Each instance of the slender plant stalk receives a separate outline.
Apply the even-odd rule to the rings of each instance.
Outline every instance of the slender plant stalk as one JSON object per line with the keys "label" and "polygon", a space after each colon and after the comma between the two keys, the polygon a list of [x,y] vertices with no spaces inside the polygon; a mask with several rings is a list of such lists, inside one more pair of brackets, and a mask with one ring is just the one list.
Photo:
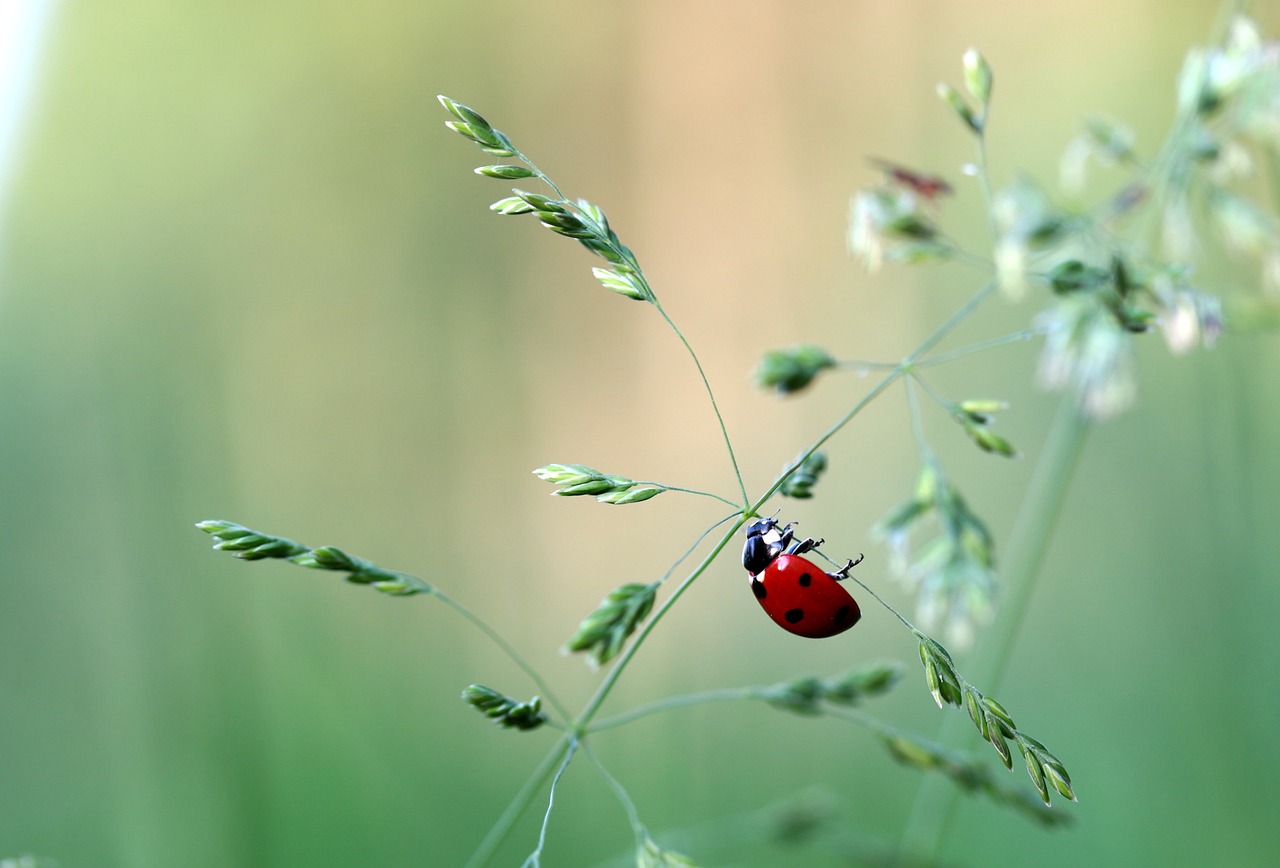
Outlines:
{"label": "slender plant stalk", "polygon": [[[1089,424],[1074,399],[1066,397],[1061,402],[1010,537],[1008,565],[1005,573],[1008,596],[995,625],[981,638],[973,670],[978,673],[977,681],[996,691],[1024,617],[1077,460],[1081,452]],[[898,849],[900,857],[932,863],[956,805],[955,790],[930,777],[922,779]],[[959,715],[947,715],[940,727],[938,741],[946,746],[953,742],[966,720]]]}
{"label": "slender plant stalk", "polygon": [[986,205],[988,225],[993,245],[999,237],[999,228],[996,223],[995,210],[993,206],[995,198],[990,178],[990,171],[985,134],[985,129],[989,107],[984,112],[984,129],[976,135],[976,145],[978,153],[977,165],[979,182]]}
{"label": "slender plant stalk", "polygon": [[978,269],[987,274],[991,273],[994,267],[992,261],[988,258],[964,248],[944,233],[939,232],[939,240],[946,243],[948,247],[948,257],[949,261],[966,265]]}
{"label": "slender plant stalk", "polygon": [[700,490],[668,485],[660,483],[648,481],[635,481],[636,487],[651,486],[659,487],[666,491],[673,491],[710,498],[719,501],[736,509],[740,508],[741,504],[735,502],[715,493]]}
{"label": "slender plant stalk", "polygon": [[621,655],[576,719],[571,721],[568,733],[519,792],[477,849],[467,864],[476,868],[487,864],[498,846],[550,775],[553,767],[570,741],[580,742],[589,730],[589,723],[648,634],[683,593],[710,565],[735,535],[746,519],[741,515],[708,554],[656,611]]}
{"label": "slender plant stalk", "polygon": [[679,708],[722,701],[738,701],[764,698],[759,687],[739,687],[714,690],[669,697],[632,708],[627,711],[598,721],[589,727],[592,733],[618,727],[650,715]]}
{"label": "slender plant stalk", "polygon": [[922,368],[940,365],[971,354],[1006,345],[1025,341],[1043,335],[1048,330],[1044,327],[1036,327],[981,341],[946,352],[932,356],[917,363],[916,367]]}
{"label": "slender plant stalk", "polygon": [[567,723],[571,721],[571,715],[537,671],[530,665],[518,651],[490,626],[465,606],[432,587],[431,592],[435,597],[466,619],[492,640],[514,662],[529,676],[541,693]]}
{"label": "slender plant stalk", "polygon": [[748,514],[753,515],[779,490],[789,477],[829,440],[843,428],[875,398],[884,391],[896,380],[902,376],[903,369],[901,365],[886,376],[824,433],[804,452],[791,463],[766,491],[752,506]]}
{"label": "slender plant stalk", "polygon": [[914,364],[918,362],[964,320],[978,309],[991,295],[996,289],[998,285],[995,280],[989,280],[963,305],[959,308],[930,335],[922,343],[915,351],[908,356],[904,365]]}
{"label": "slender plant stalk", "polygon": [[[617,715],[601,720],[590,728],[593,733],[622,726],[641,718],[675,709],[718,702],[769,701],[776,698],[776,685],[754,685],[744,687],[719,689],[670,697],[633,708]],[[894,735],[905,734],[905,730],[894,727],[855,709],[847,708],[837,709],[833,707],[825,709],[823,713],[834,714],[853,720],[880,734]]]}
{"label": "slender plant stalk", "polygon": [[902,362],[888,362],[858,359],[849,359],[847,360],[839,360],[835,363],[836,367],[846,370],[853,370],[860,373],[865,373],[874,370],[888,371],[897,370]]}
{"label": "slender plant stalk", "polygon": [[924,432],[923,420],[918,398],[915,392],[915,386],[918,382],[926,391],[932,393],[925,384],[923,380],[913,376],[904,378],[903,385],[909,413],[910,425],[918,450],[921,454],[923,460],[936,468],[937,462],[935,454],[929,445]]}
{"label": "slender plant stalk", "polygon": [[738,517],[742,512],[738,510],[717,521],[701,533],[697,538],[664,573],[658,581],[664,584],[684,561],[689,558],[710,534],[721,525]]}
{"label": "slender plant stalk", "polygon": [[464,868],[482,868],[489,863],[497,849],[530,803],[533,797],[546,783],[569,752],[574,741],[572,735],[565,735],[556,743],[530,775],[465,864]]}
{"label": "slender plant stalk", "polygon": [[911,353],[824,433],[779,476],[765,493],[752,507],[748,514],[754,514],[771,496],[777,492],[790,476],[796,470],[865,408],[869,403],[921,360],[926,354],[986,301],[996,289],[996,281],[989,281],[940,325]]}
{"label": "slender plant stalk", "polygon": [[572,725],[572,731],[580,737],[586,733],[588,725],[594,717],[627,666],[647,637],[684,592],[699,578],[734,537],[747,519],[745,513],[737,519],[705,557],[668,597],[663,602],[648,620],[611,669]]}
{"label": "slender plant stalk", "polygon": [[[579,213],[579,219],[594,228],[599,238],[606,240],[619,256],[629,262],[633,269],[635,278],[640,282],[648,296],[648,300],[682,343],[695,365],[716,417],[741,496],[741,502],[744,506],[749,500],[733,445],[710,383],[696,353],[684,335],[663,307],[638,262],[629,250],[609,240],[609,233],[588,212]],[[511,149],[515,157],[523,163],[564,202],[569,201],[561,188],[524,153],[512,145]]]}
{"label": "slender plant stalk", "polygon": [[[588,725],[610,692],[625,668],[652,629],[683,593],[709,566],[735,535],[745,521],[745,517],[740,517],[704,559],[663,603],[648,621],[620,657],[570,728],[569,738],[580,741],[588,731]],[[485,865],[496,847],[529,803],[550,772],[548,764],[534,787],[526,786],[517,796],[468,864],[478,866]],[[482,858],[481,852],[492,837],[493,841]]]}
{"label": "slender plant stalk", "polygon": [[570,739],[564,756],[552,780],[548,797],[548,802],[541,826],[537,846],[524,863],[525,868],[538,868],[541,864],[541,855],[545,847],[546,837],[552,811],[554,809],[556,789],[580,744],[576,739]]}
{"label": "slender plant stalk", "polygon": [[725,423],[709,381],[697,355],[681,331],[662,306],[655,296],[653,296],[653,305],[684,346],[694,363],[709,399],[718,423],[740,492],[742,505],[748,504],[749,499],[736,455]]}
{"label": "slender plant stalk", "polygon": [[551,774],[551,770],[570,741],[582,745],[586,734],[593,729],[587,725],[609,692],[605,685],[611,686],[621,674],[620,669],[633,654],[653,625],[692,581],[705,570],[744,523],[739,512],[718,521],[700,535],[693,545],[671,567],[661,581],[666,580],[677,565],[686,559],[714,528],[736,517],[738,521],[725,534],[712,552],[665,602],[615,664],[593,698],[579,715],[577,721],[566,715],[569,731],[517,794],[483,840],[467,864],[476,868],[488,864],[494,852]]}
{"label": "slender plant stalk", "polygon": [[609,771],[589,745],[585,743],[582,746],[585,754],[595,767],[607,785],[613,792],[626,813],[636,839],[637,849],[642,845],[642,838],[648,832],[640,818],[638,809],[624,787]]}

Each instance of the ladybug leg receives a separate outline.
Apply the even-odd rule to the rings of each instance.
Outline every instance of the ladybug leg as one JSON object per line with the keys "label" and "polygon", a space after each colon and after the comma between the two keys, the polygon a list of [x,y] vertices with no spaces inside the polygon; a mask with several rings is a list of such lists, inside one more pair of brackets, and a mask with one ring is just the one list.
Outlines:
{"label": "ladybug leg", "polygon": [[770,547],[773,551],[775,556],[784,553],[789,545],[790,545],[794,535],[794,528],[795,522],[789,522],[780,531],[776,541],[772,542]]}
{"label": "ladybug leg", "polygon": [[838,571],[826,573],[832,578],[837,581],[841,581],[848,578],[850,570],[864,559],[864,555],[861,554],[857,560],[850,560]]}
{"label": "ladybug leg", "polygon": [[824,539],[815,540],[811,538],[807,538],[797,542],[785,553],[793,555],[800,555],[810,551],[814,550],[824,543]]}

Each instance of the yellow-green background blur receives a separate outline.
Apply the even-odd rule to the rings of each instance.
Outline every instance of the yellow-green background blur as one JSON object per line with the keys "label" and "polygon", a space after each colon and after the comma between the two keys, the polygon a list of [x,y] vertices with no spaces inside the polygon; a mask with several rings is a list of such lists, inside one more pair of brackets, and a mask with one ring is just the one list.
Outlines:
{"label": "yellow-green background blur", "polygon": [[[706,364],[753,493],[865,391],[870,381],[842,374],[785,403],[752,388],[748,374],[764,348],[814,341],[845,357],[897,359],[975,289],[974,272],[933,268],[862,272],[844,249],[849,195],[876,178],[867,155],[943,172],[960,187],[945,220],[969,244],[986,242],[980,195],[959,171],[972,140],[933,94],[938,79],[960,84],[962,51],[980,46],[997,72],[990,147],[997,184],[1024,170],[1052,181],[1061,149],[1090,113],[1124,119],[1150,154],[1173,114],[1173,81],[1187,47],[1208,37],[1216,2],[604,2],[145,3],[64,3],[51,18],[0,238],[0,857],[32,852],[63,867],[461,865],[550,744],[554,734],[503,732],[457,699],[471,681],[527,698],[534,686],[478,632],[430,598],[384,598],[327,574],[216,555],[192,522],[222,517],[315,544],[332,544],[431,580],[491,621],[577,708],[601,677],[556,649],[613,586],[656,578],[722,508],[676,494],[626,509],[551,497],[529,469],[557,461],[733,494],[724,448],[689,359],[652,310],[601,290],[579,245],[485,207],[511,186],[470,173],[484,156],[444,127],[437,92],[479,108],[568,189],[603,205]],[[1068,764],[1081,796],[1074,829],[1047,833],[986,802],[961,803],[941,847],[949,865],[1263,865],[1280,849],[1277,535],[1280,414],[1276,337],[1228,335],[1214,351],[1172,358],[1156,336],[1142,342],[1137,407],[1092,433],[998,697]],[[653,831],[708,865],[835,865],[860,845],[896,844],[920,781],[854,725],[725,703],[653,717],[592,740]],[[653,635],[605,709],[615,711],[670,694],[839,671],[883,657],[908,661],[908,682],[870,709],[931,736],[942,719],[920,680],[910,636],[868,600],[858,629],[828,642],[798,641],[764,620],[730,552],[700,580]],[[893,391],[837,439],[818,499],[787,510],[840,553],[868,553],[858,574],[909,608],[867,527],[910,492],[917,466],[900,392]],[[928,431],[972,504],[1005,539],[1055,404],[1032,383],[1036,347],[1022,344],[954,365],[936,377],[949,396],[1011,399],[998,427],[1025,452],[1017,463],[982,456],[938,413]],[[561,781],[545,863],[578,867],[626,857],[632,839],[623,810],[585,761]],[[835,793],[842,807],[839,832],[801,852],[760,846],[742,817],[811,786]],[[1017,329],[1032,309],[999,303],[959,341]],[[542,795],[496,862],[517,865],[535,845]],[[1202,279],[1244,286],[1255,272],[1242,268]],[[1271,36],[1280,26],[1274,5],[1258,4]],[[971,730],[958,746],[983,751]]]}

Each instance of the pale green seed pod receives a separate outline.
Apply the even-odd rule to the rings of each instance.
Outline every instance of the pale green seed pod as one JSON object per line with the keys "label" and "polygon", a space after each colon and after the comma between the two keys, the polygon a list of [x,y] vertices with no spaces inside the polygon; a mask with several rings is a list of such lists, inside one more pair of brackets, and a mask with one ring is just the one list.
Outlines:
{"label": "pale green seed pod", "polygon": [[951,86],[945,83],[938,83],[937,92],[939,96],[974,133],[979,134],[983,132],[982,122],[960,94]]}
{"label": "pale green seed pod", "polygon": [[1038,794],[1046,806],[1051,805],[1051,799],[1044,771],[1039,758],[1034,749],[1020,740],[1018,745],[1024,759],[1029,776]]}
{"label": "pale green seed pod", "polygon": [[995,749],[1001,760],[1007,769],[1012,769],[1012,757],[1007,742],[998,727],[988,727],[988,741]]}
{"label": "pale green seed pod", "polygon": [[977,699],[973,691],[964,691],[964,699],[966,709],[972,721],[985,741],[989,736],[989,730],[987,722],[987,717],[979,707]]}
{"label": "pale green seed pod", "polygon": [[489,206],[491,210],[504,215],[517,215],[530,213],[535,210],[533,207],[519,197],[511,196],[500,200]]}
{"label": "pale green seed pod", "polygon": [[1074,802],[1078,800],[1075,795],[1065,768],[1058,763],[1044,761],[1041,768],[1049,781],[1060,794]]}
{"label": "pale green seed pod", "polygon": [[475,128],[485,130],[492,130],[492,126],[477,112],[463,104],[443,95],[438,95],[437,98],[444,108],[460,121]]}
{"label": "pale green seed pod", "polygon": [[525,166],[505,164],[478,166],[473,172],[488,177],[509,180],[523,179],[533,177],[535,173]]}
{"label": "pale green seed pod", "polygon": [[598,267],[592,267],[592,273],[605,288],[631,299],[643,301],[650,300],[648,293],[633,274],[628,274],[621,271]]}
{"label": "pale green seed pod", "polygon": [[646,501],[662,493],[665,489],[658,487],[642,487],[619,491],[615,491],[597,496],[599,502],[617,505],[626,505]]}
{"label": "pale green seed pod", "polygon": [[993,73],[987,60],[975,48],[969,48],[963,56],[963,62],[966,85],[969,91],[985,109],[990,102],[993,79]]}

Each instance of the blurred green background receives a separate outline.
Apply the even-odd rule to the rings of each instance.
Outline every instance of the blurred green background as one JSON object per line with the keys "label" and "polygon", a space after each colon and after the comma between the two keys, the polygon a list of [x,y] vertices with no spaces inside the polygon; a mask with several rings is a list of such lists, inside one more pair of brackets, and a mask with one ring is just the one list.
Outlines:
{"label": "blurred green background", "polygon": [[[211,552],[192,522],[223,517],[423,575],[486,617],[577,707],[601,677],[556,649],[613,586],[655,578],[721,508],[671,495],[627,510],[553,499],[528,470],[558,461],[732,494],[732,478],[694,370],[657,316],[599,289],[578,246],[485,209],[507,186],[470,174],[480,153],[443,127],[437,92],[479,108],[569,189],[603,205],[704,361],[754,492],[867,388],[851,374],[786,403],[752,389],[747,376],[763,348],[813,341],[851,358],[898,358],[973,291],[972,274],[937,269],[861,272],[844,250],[849,194],[874,180],[869,154],[944,173],[961,188],[946,221],[974,245],[985,238],[979,194],[957,171],[972,143],[932,93],[938,79],[960,84],[960,54],[977,44],[997,70],[991,152],[997,183],[1022,170],[1053,180],[1060,151],[1086,114],[1101,113],[1133,124],[1141,150],[1155,149],[1173,113],[1173,80],[1188,45],[1204,42],[1219,8],[1215,2],[600,2],[63,3],[49,20],[0,237],[0,856],[33,853],[63,866],[460,865],[553,739],[492,728],[456,697],[473,680],[524,698],[535,689],[486,639],[432,599],[389,599],[283,563],[244,564]],[[942,845],[949,864],[1262,865],[1277,852],[1277,589],[1280,402],[1274,337],[1227,337],[1215,351],[1172,359],[1154,337],[1143,345],[1138,406],[1092,435],[998,697],[1069,765],[1081,799],[1074,829],[1047,833],[987,803],[961,803]],[[600,736],[595,745],[656,834],[709,865],[848,864],[859,847],[897,841],[920,782],[855,726],[744,705],[670,712]],[[913,659],[911,637],[868,604],[859,629],[827,643],[798,641],[764,620],[729,556],[699,582],[652,637],[605,711],[675,693],[835,672],[879,658]],[[909,492],[917,468],[900,393],[890,393],[831,446],[832,468],[815,501],[787,508],[808,531],[868,557],[859,574],[908,606],[866,528]],[[937,380],[951,395],[1011,399],[1000,428],[1028,454],[1017,463],[982,458],[940,417],[930,432],[975,508],[1006,536],[1055,402],[1033,387],[1035,347],[1019,346],[955,365]],[[545,863],[577,866],[626,857],[631,837],[623,812],[589,764],[575,762],[559,788]],[[741,818],[813,786],[840,802],[836,832],[803,850],[769,849],[741,836]],[[912,666],[907,684],[873,710],[930,735],[942,721]],[[535,844],[541,796],[496,862],[517,865]],[[1015,328],[1027,309],[996,311],[966,337]],[[1260,18],[1274,36],[1280,17],[1269,3]],[[1206,287],[1252,273],[1202,274]]]}

